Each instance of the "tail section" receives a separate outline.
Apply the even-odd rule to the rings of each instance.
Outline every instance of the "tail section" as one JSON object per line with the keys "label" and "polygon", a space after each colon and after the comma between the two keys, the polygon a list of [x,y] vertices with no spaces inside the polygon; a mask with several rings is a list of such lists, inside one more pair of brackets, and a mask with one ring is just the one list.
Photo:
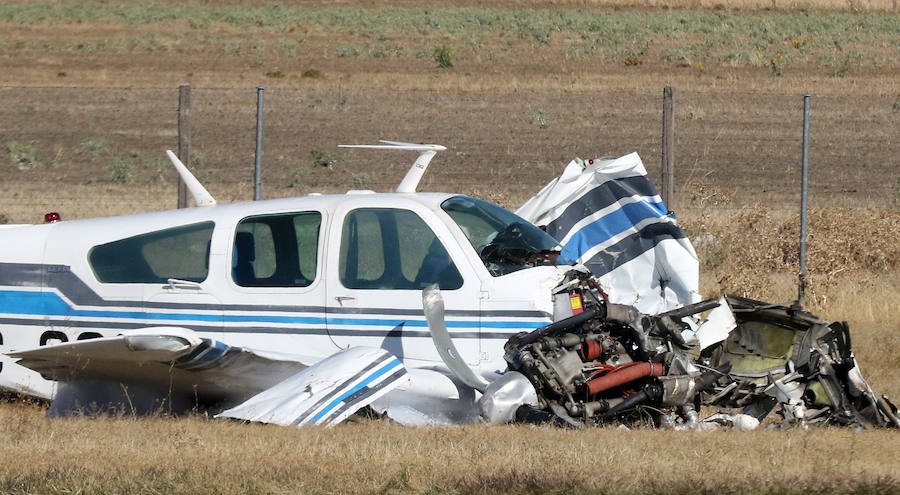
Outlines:
{"label": "tail section", "polygon": [[444,146],[432,144],[418,144],[392,141],[380,140],[383,145],[339,145],[339,147],[352,148],[384,149],[418,151],[419,155],[414,163],[395,191],[399,193],[414,193],[430,162],[437,152],[447,150]]}

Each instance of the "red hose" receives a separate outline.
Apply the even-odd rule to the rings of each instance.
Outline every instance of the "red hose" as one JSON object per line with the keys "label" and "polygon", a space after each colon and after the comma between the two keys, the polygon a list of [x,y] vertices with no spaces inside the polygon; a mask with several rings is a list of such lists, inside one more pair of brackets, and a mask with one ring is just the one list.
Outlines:
{"label": "red hose", "polygon": [[592,361],[597,359],[602,356],[603,350],[602,345],[598,341],[594,340],[588,340],[583,343],[581,347],[581,356],[583,361]]}
{"label": "red hose", "polygon": [[591,380],[587,382],[587,387],[589,395],[594,395],[623,385],[638,379],[653,376],[662,376],[665,372],[663,364],[646,362],[640,362],[638,363],[629,363],[600,377]]}

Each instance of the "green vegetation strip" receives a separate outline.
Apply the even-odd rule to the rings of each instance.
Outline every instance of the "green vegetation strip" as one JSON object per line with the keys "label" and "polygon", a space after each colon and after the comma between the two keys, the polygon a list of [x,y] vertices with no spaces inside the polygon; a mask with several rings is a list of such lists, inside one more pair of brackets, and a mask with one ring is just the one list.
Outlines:
{"label": "green vegetation strip", "polygon": [[521,37],[547,39],[557,33],[583,35],[595,33],[611,37],[652,38],[660,34],[670,38],[710,34],[744,36],[772,41],[804,36],[862,42],[882,40],[900,47],[900,15],[881,13],[854,14],[848,12],[808,13],[744,12],[699,10],[615,11],[604,9],[528,9],[453,7],[426,8],[422,7],[314,7],[272,5],[264,6],[71,2],[65,1],[35,1],[0,5],[0,19],[16,23],[82,23],[96,21],[117,21],[136,25],[181,20],[201,25],[223,23],[247,29],[284,28],[306,24],[374,33],[401,32],[408,35],[512,33]]}

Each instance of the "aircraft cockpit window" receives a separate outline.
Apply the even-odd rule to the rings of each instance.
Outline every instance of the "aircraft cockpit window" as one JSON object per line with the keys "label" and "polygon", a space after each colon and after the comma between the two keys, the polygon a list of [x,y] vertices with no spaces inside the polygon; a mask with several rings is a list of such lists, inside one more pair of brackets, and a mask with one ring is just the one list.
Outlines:
{"label": "aircraft cockpit window", "polygon": [[318,243],[322,215],[318,212],[302,212],[283,214],[255,216],[244,219],[237,226],[232,257],[232,278],[237,285],[245,287],[305,287],[311,285],[316,276]]}
{"label": "aircraft cockpit window", "polygon": [[342,284],[349,289],[420,290],[437,282],[442,290],[460,289],[464,283],[462,277],[446,250],[429,226],[417,215],[410,210],[375,208],[365,208],[351,211],[344,220],[340,253],[339,276]]}
{"label": "aircraft cockpit window", "polygon": [[209,261],[209,247],[214,226],[214,222],[202,222],[143,234],[97,246],[91,249],[88,255],[90,265],[97,280],[103,283],[165,283],[171,278],[196,282],[203,282],[208,275]]}
{"label": "aircraft cockpit window", "polygon": [[497,277],[530,267],[549,264],[566,264],[570,262],[559,259],[560,245],[550,235],[512,212],[486,201],[464,196],[455,196],[442,203],[441,207],[461,229],[491,275]]}

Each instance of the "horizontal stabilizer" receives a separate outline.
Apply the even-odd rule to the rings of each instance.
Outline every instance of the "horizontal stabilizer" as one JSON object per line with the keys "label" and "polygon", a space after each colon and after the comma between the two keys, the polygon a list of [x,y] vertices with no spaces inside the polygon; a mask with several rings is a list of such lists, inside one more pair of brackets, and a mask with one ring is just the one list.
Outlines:
{"label": "horizontal stabilizer", "polygon": [[430,162],[437,152],[446,150],[447,148],[441,145],[429,144],[420,144],[381,140],[382,145],[339,145],[339,147],[352,148],[384,149],[418,151],[419,155],[414,163],[396,190],[399,193],[414,193]]}
{"label": "horizontal stabilizer", "polygon": [[222,412],[216,416],[259,422],[298,426],[321,425],[333,426],[390,391],[408,381],[407,371],[398,359],[385,350],[367,347],[353,347],[333,355],[304,370],[235,407]]}

